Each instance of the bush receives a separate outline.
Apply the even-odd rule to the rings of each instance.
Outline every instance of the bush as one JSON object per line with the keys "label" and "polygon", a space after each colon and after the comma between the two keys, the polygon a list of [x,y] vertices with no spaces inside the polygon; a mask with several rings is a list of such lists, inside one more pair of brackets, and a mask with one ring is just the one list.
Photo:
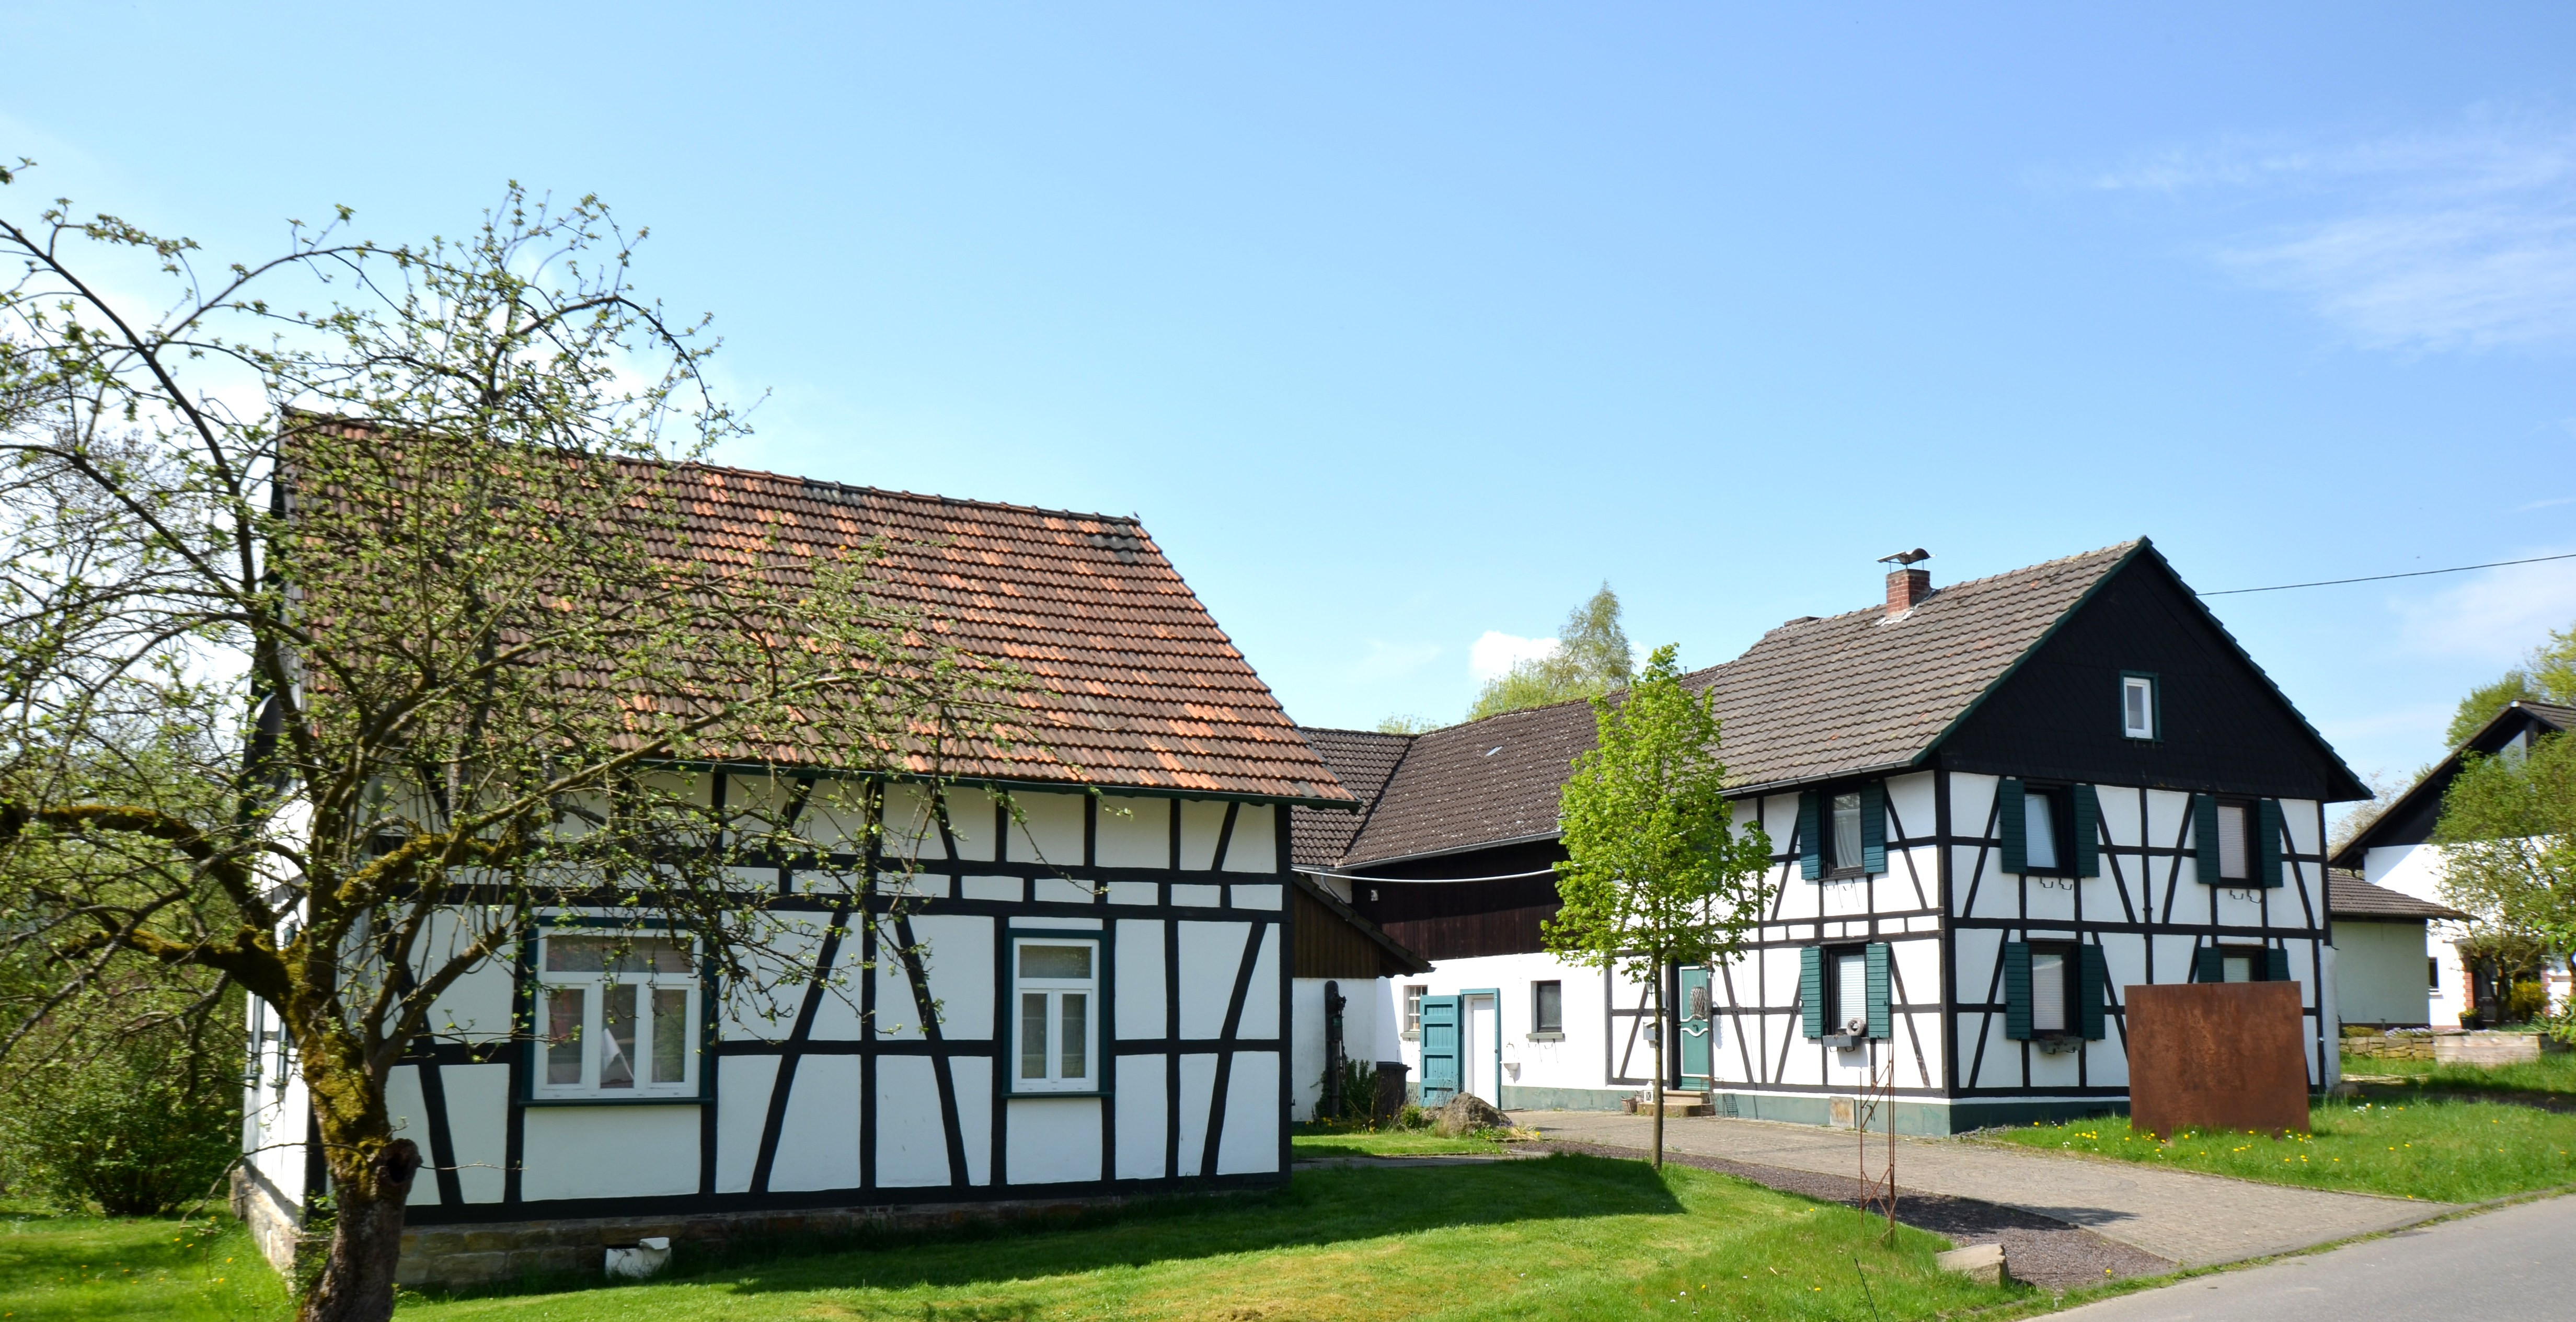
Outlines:
{"label": "bush", "polygon": [[0,1140],[18,1177],[55,1203],[75,1210],[93,1204],[113,1215],[155,1215],[173,1210],[206,1196],[239,1151],[239,1080],[201,1065],[193,1068],[176,1036],[154,1034],[113,1046],[83,1061],[54,1065],[14,1080],[0,1106]]}

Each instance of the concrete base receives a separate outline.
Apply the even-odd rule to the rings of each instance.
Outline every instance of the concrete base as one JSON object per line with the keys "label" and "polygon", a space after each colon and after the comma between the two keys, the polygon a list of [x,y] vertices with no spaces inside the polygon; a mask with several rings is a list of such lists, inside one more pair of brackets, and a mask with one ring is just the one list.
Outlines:
{"label": "concrete base", "polygon": [[2005,1251],[2000,1243],[1988,1243],[1947,1251],[1936,1256],[1936,1265],[1943,1271],[1961,1274],[1973,1281],[1986,1284],[2001,1284],[2008,1279]]}
{"label": "concrete base", "polygon": [[1636,1090],[1527,1087],[1504,1084],[1501,1089],[1501,1109],[1509,1110],[1621,1111],[1626,1102],[1639,1096]]}
{"label": "concrete base", "polygon": [[[2121,1098],[2053,1100],[1982,1099],[1936,1102],[1900,1098],[1893,1101],[1889,1115],[1872,1123],[1874,1132],[1892,1119],[1895,1133],[1913,1136],[1947,1136],[1987,1128],[2127,1113],[2127,1101]],[[1712,1114],[1722,1117],[1760,1119],[1828,1127],[1851,1128],[1856,1100],[1848,1095],[1806,1094],[1768,1094],[1715,1090],[1708,1094]]]}

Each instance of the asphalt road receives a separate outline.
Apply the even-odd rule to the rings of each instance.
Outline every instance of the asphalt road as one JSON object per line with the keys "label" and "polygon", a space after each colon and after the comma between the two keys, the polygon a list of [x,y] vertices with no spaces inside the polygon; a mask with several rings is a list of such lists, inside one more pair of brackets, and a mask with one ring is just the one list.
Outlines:
{"label": "asphalt road", "polygon": [[2350,1322],[2361,1320],[2576,1317],[2576,1218],[2576,1197],[2560,1197],[2397,1232],[2330,1251],[2210,1276],[2053,1315],[2083,1322]]}

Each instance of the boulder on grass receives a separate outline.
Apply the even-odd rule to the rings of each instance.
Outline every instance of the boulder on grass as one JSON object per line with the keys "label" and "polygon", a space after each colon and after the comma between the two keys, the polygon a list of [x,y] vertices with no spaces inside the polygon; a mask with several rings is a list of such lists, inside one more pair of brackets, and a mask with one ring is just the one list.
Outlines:
{"label": "boulder on grass", "polygon": [[1441,1136],[1453,1137],[1480,1129],[1508,1127],[1510,1122],[1506,1116],[1489,1103],[1471,1094],[1460,1093],[1435,1113],[1433,1129]]}

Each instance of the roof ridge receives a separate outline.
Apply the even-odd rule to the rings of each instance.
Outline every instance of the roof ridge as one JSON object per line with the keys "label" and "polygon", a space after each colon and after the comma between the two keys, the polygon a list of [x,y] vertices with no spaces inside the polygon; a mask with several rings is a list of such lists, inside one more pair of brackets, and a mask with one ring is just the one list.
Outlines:
{"label": "roof ridge", "polygon": [[[2137,538],[2125,542],[1964,580],[1936,588],[1923,604],[1929,604],[1945,593],[2069,565],[2093,557],[2126,555],[2147,539]],[[1785,621],[1766,631],[1765,636],[1794,625],[1831,623],[1851,617],[1885,613],[1885,605],[1881,603],[1823,616],[1804,616]],[[1727,662],[1708,668],[1715,669]]]}
{"label": "roof ridge", "polygon": [[1118,515],[1062,509],[888,488],[697,460],[629,460],[624,462],[649,463],[672,469],[688,469],[766,479],[804,488],[826,487],[844,491],[901,498],[942,504],[1128,525],[1149,539],[1137,515]]}

